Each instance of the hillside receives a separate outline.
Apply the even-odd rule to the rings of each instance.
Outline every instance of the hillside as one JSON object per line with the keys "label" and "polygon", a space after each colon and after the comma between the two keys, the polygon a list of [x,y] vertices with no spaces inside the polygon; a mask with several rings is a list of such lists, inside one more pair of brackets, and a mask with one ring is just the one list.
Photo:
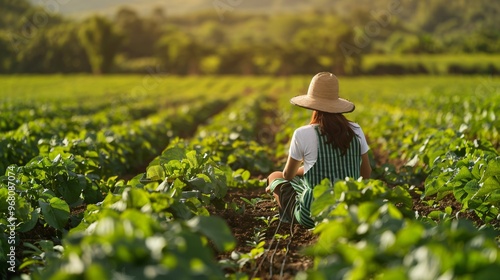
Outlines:
{"label": "hillside", "polygon": [[[487,55],[500,53],[500,19],[496,16],[500,11],[500,2],[482,0],[473,2],[437,0],[407,1],[382,0],[378,1],[360,0],[312,1],[286,0],[192,0],[184,2],[180,0],[107,0],[69,1],[0,0],[2,15],[0,19],[0,73],[86,73],[91,71],[90,61],[109,61],[105,70],[92,70],[128,73],[141,73],[152,64],[158,64],[170,73],[181,74],[258,74],[291,75],[310,74],[326,69],[345,75],[357,74],[476,73],[494,74],[500,71],[489,56],[479,64],[476,58],[469,65],[455,55]],[[418,58],[411,65],[406,58],[397,63],[391,58],[374,59],[364,69],[362,63],[366,55],[393,56],[432,55],[432,62],[427,63]],[[438,70],[434,69],[436,56],[451,55],[451,64],[439,64]],[[89,38],[81,34],[107,34],[94,37],[107,39],[102,42],[82,43]],[[90,59],[87,54],[97,54],[103,57]],[[62,3],[57,7],[49,3]],[[100,46],[98,50],[88,50]]]}

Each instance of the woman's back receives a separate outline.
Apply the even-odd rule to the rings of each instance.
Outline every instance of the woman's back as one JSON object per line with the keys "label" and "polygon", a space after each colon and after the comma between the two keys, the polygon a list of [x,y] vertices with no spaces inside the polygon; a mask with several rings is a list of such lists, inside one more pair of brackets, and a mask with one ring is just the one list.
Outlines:
{"label": "woman's back", "polygon": [[331,182],[348,177],[353,178],[358,178],[360,175],[360,171],[359,167],[361,162],[361,145],[358,137],[353,137],[345,154],[338,148],[334,148],[331,144],[327,143],[327,136],[320,133],[318,126],[314,126],[318,140],[318,151],[316,163],[304,175],[312,188],[320,183],[323,179],[328,178]]}
{"label": "woman's back", "polygon": [[[343,179],[347,177],[357,178],[361,175],[359,173],[360,155],[366,153],[369,149],[363,132],[360,126],[350,121],[349,123],[355,135],[352,139],[353,144],[350,144],[344,158],[341,150],[337,148],[333,148],[332,144],[328,142],[327,135],[320,133],[319,124],[310,124],[296,129],[292,137],[289,154],[294,159],[303,161],[304,167],[304,173],[307,174],[310,168],[314,166],[317,161],[320,150],[325,154],[320,157],[332,163],[324,166],[331,170],[322,170],[317,176],[327,175],[324,178],[334,179],[332,178]],[[312,186],[318,184],[321,180],[315,179]]]}

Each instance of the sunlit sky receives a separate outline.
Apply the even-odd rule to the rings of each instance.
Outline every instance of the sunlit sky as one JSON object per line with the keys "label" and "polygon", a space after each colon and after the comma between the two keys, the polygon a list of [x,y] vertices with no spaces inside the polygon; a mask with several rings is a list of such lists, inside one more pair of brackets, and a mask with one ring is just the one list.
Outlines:
{"label": "sunlit sky", "polygon": [[[106,15],[111,15],[115,13],[117,9],[123,6],[131,7],[141,13],[147,13],[156,7],[162,7],[167,14],[180,14],[200,10],[209,10],[213,8],[214,12],[219,4],[219,8],[232,10],[257,9],[268,12],[280,10],[287,10],[291,9],[296,10],[302,7],[318,4],[331,6],[334,2],[330,2],[323,0],[311,0],[307,1],[291,0],[234,0],[230,1],[226,0],[57,0],[49,3],[60,3],[57,7],[48,7],[46,8],[73,17],[81,17],[93,13],[98,13]],[[38,0],[28,0],[37,5],[43,5],[44,1]]]}

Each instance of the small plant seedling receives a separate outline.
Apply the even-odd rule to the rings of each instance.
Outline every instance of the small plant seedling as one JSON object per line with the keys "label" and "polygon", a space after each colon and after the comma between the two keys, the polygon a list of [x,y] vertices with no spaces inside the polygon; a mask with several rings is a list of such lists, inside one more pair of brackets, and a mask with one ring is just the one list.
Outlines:
{"label": "small plant seedling", "polygon": [[290,238],[290,234],[286,234],[284,235],[276,233],[274,236],[277,240],[286,240],[289,236]]}
{"label": "small plant seedling", "polygon": [[249,246],[253,247],[257,246],[257,244],[263,241],[264,241],[265,237],[265,231],[264,231],[260,228],[254,228],[254,234],[251,240],[247,240],[246,243]]}
{"label": "small plant seedling", "polygon": [[249,199],[242,197],[239,198],[248,204],[253,208],[255,209],[258,203],[262,201],[264,199],[260,198],[253,198],[249,200]]}
{"label": "small plant seedling", "polygon": [[232,202],[228,204],[227,203],[227,208],[232,210],[236,212],[235,213],[239,214],[243,214],[245,212],[245,208],[244,205],[241,207],[239,207],[236,203]]}
{"label": "small plant seedling", "polygon": [[246,263],[250,263],[251,269],[254,270],[257,264],[257,259],[263,255],[265,251],[264,244],[265,246],[265,241],[261,241],[252,248],[249,253],[241,254],[239,260],[237,261],[241,269]]}
{"label": "small plant seedling", "polygon": [[278,217],[276,216],[270,216],[266,217],[262,216],[260,217],[256,217],[257,220],[262,220],[266,225],[268,228],[274,221],[278,220]]}

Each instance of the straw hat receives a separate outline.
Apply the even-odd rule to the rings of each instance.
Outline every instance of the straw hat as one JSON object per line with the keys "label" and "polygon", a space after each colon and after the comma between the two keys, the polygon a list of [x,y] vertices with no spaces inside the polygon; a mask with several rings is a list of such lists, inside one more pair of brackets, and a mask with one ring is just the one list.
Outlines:
{"label": "straw hat", "polygon": [[326,72],[322,72],[315,75],[311,80],[307,94],[294,97],[290,100],[292,104],[309,109],[331,113],[346,113],[354,111],[355,105],[351,102],[345,99],[339,98],[339,86],[337,77],[330,73]]}

